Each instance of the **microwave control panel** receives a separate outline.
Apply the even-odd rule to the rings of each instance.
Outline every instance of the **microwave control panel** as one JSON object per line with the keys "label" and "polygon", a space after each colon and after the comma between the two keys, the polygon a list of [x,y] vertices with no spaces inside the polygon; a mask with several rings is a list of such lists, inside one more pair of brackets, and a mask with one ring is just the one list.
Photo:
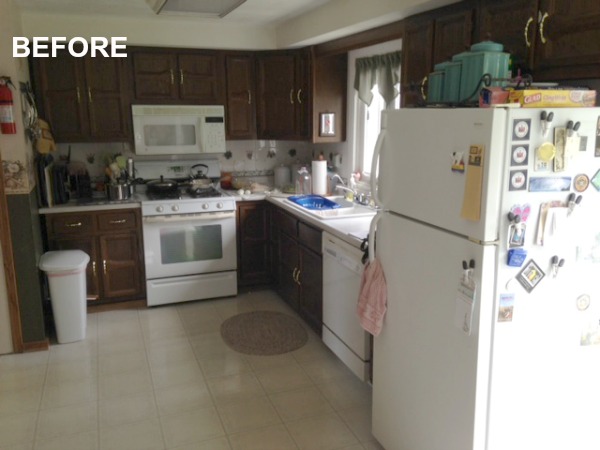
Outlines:
{"label": "microwave control panel", "polygon": [[203,118],[201,134],[202,138],[202,153],[225,153],[226,150],[225,145],[225,135],[224,116],[207,116]]}

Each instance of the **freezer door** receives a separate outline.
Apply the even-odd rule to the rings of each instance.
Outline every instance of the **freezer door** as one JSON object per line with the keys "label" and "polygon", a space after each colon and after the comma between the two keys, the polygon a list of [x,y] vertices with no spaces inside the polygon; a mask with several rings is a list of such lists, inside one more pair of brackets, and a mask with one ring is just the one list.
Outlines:
{"label": "freezer door", "polygon": [[[378,196],[386,209],[481,241],[494,241],[499,237],[497,225],[505,138],[505,128],[506,110],[458,109],[411,109],[395,111],[385,111],[382,119],[386,132],[379,163]],[[476,170],[467,165],[469,150],[472,145],[482,146],[484,150],[482,170],[482,179],[479,183],[481,197],[479,201],[469,202],[480,208],[480,220],[468,220],[461,217],[466,182],[469,176],[476,176]],[[461,153],[466,172],[452,171],[453,159],[460,159]],[[470,189],[470,195],[478,196],[478,189]]]}
{"label": "freezer door", "polygon": [[[372,423],[374,436],[387,449],[434,450],[484,450],[490,353],[496,247],[492,245],[483,246],[448,233],[388,214],[379,223],[377,234],[377,254],[384,267],[388,293],[388,308],[382,332],[374,341],[373,406]],[[455,324],[456,302],[463,260],[475,260],[474,276],[478,283],[470,336]]]}

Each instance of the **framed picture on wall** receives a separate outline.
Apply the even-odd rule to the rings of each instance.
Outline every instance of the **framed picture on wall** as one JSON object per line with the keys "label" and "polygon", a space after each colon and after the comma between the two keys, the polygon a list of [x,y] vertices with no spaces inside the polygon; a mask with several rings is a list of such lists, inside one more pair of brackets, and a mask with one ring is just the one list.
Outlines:
{"label": "framed picture on wall", "polygon": [[335,136],[335,113],[320,113],[320,121],[319,136]]}

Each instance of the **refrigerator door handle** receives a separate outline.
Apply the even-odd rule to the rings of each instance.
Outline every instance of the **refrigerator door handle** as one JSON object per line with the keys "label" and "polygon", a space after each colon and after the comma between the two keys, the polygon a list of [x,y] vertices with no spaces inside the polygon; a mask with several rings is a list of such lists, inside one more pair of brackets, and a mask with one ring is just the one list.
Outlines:
{"label": "refrigerator door handle", "polygon": [[376,175],[380,152],[384,142],[386,131],[383,127],[378,137],[374,148],[371,166],[370,178],[371,190],[371,195],[376,207],[382,207],[382,205],[378,195],[378,180]]}
{"label": "refrigerator door handle", "polygon": [[368,237],[368,255],[369,263],[373,262],[376,256],[375,247],[375,239],[377,224],[386,212],[387,211],[379,210],[373,218],[370,224],[369,232]]}

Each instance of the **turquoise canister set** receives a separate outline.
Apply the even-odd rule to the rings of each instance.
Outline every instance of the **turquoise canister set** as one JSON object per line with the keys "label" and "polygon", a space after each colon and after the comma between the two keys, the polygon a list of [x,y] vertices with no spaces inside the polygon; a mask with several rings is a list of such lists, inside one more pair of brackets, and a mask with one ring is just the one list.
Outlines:
{"label": "turquoise canister set", "polygon": [[492,78],[492,86],[506,86],[511,76],[510,65],[510,54],[503,52],[503,44],[488,41],[484,41],[471,46],[469,51],[463,52],[453,56],[451,60],[434,65],[434,72],[429,74],[427,103],[431,104],[440,103],[477,103],[479,95],[478,87],[483,74],[489,74]]}

